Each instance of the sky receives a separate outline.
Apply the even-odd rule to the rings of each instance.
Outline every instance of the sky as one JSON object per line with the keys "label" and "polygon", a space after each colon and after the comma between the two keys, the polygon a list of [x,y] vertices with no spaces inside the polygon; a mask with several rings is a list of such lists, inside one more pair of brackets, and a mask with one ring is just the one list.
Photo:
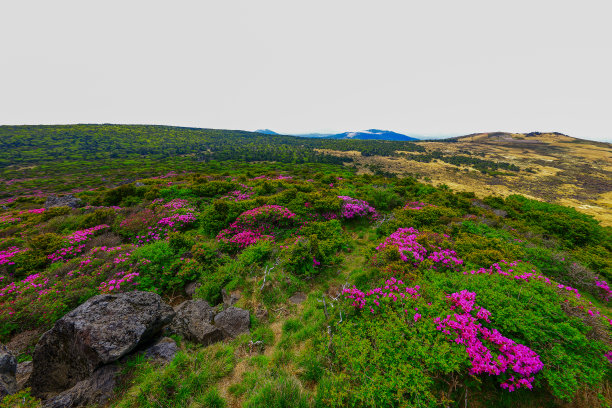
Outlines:
{"label": "sky", "polygon": [[557,131],[585,139],[612,141],[612,1],[483,0],[441,1],[280,0],[121,1],[9,0],[0,2],[0,124],[48,124],[95,123],[152,124],[250,130],[268,128],[280,133],[339,132],[376,128],[429,136],[456,135],[488,131]]}

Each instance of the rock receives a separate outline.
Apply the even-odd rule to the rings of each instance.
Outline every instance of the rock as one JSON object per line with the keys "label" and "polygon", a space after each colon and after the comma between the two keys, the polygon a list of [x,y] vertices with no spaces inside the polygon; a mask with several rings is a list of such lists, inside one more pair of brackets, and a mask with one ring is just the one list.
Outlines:
{"label": "rock", "polygon": [[20,391],[28,386],[27,384],[30,378],[33,368],[32,361],[27,361],[20,363],[18,363],[16,373],[17,391]]}
{"label": "rock", "polygon": [[72,208],[76,208],[82,206],[82,200],[79,198],[77,198],[70,194],[62,196],[51,195],[47,197],[45,204],[44,203],[45,208],[58,207],[62,207],[67,206]]}
{"label": "rock", "polygon": [[492,209],[492,207],[491,207],[483,202],[483,201],[477,199],[473,199],[471,202],[471,204],[472,206],[482,208],[488,210]]}
{"label": "rock", "polygon": [[141,187],[145,186],[145,184],[141,182],[137,182],[133,185],[136,187]]}
{"label": "rock", "polygon": [[246,310],[234,307],[229,307],[229,308],[221,312],[214,317],[214,324],[222,331],[224,338],[234,338],[240,334],[249,332],[250,322],[250,316],[248,311]]}
{"label": "rock", "polygon": [[159,362],[165,363],[169,363],[174,357],[178,350],[178,346],[174,340],[168,337],[164,337],[152,346],[145,350],[145,357]]}
{"label": "rock", "polygon": [[241,297],[241,293],[238,291],[229,292],[229,295],[225,288],[221,290],[224,305],[228,307],[234,305]]}
{"label": "rock", "polygon": [[299,304],[306,300],[306,298],[307,298],[305,294],[301,292],[297,292],[288,299],[291,303],[295,304]]}
{"label": "rock", "polygon": [[0,344],[0,399],[9,394],[14,394],[17,390],[16,376],[17,362],[15,357],[10,352],[6,346]]}
{"label": "rock", "polygon": [[504,210],[498,209],[494,209],[493,212],[496,215],[502,218],[506,218],[507,214],[508,213]]}
{"label": "rock", "polygon": [[212,324],[215,314],[215,310],[204,300],[199,299],[197,300],[189,300],[182,303],[176,308],[176,315],[172,323],[168,328],[172,332],[181,335],[188,340],[206,345],[222,340],[223,336],[222,332]]}
{"label": "rock", "polygon": [[46,398],[74,386],[80,381],[85,380],[100,366],[117,360],[134,349],[140,344],[152,339],[174,316],[174,312],[170,306],[164,303],[159,295],[151,292],[136,291],[117,294],[106,294],[93,297],[57,321],[52,328],[43,335],[36,346],[33,356],[33,370],[30,382],[32,389],[32,394],[41,398]]}
{"label": "rock", "polygon": [[184,288],[185,293],[189,296],[192,297],[194,294],[197,288],[198,288],[202,285],[198,282],[191,282],[187,284],[186,284]]}
{"label": "rock", "polygon": [[116,385],[116,377],[120,370],[120,367],[116,365],[106,365],[94,371],[90,377],[84,380],[80,381],[71,388],[44,402],[43,408],[68,408],[90,406],[103,406],[113,395],[113,391]]}

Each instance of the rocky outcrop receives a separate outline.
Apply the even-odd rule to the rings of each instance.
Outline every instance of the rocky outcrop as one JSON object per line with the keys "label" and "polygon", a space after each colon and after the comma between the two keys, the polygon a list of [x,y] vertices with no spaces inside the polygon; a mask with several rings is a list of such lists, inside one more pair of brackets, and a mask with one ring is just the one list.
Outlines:
{"label": "rocky outcrop", "polygon": [[67,195],[61,196],[51,195],[47,197],[45,204],[44,203],[45,208],[58,207],[63,207],[65,206],[73,208],[77,208],[83,205],[81,198],[77,198],[70,194]]}
{"label": "rocky outcrop", "polygon": [[206,301],[200,299],[185,301],[176,308],[176,316],[169,328],[170,332],[181,335],[188,340],[202,344],[208,345],[222,340],[226,338],[233,338],[240,334],[249,332],[250,322],[250,316],[249,311],[234,307],[230,307],[218,314]]}
{"label": "rocky outcrop", "polygon": [[221,312],[214,317],[214,324],[222,331],[224,338],[234,338],[240,334],[249,332],[250,322],[250,313],[246,310],[234,307],[229,307],[229,308]]}
{"label": "rocky outcrop", "polygon": [[221,293],[222,293],[223,304],[228,307],[234,305],[241,297],[241,293],[238,291],[229,292],[225,289],[222,289]]}
{"label": "rocky outcrop", "polygon": [[291,303],[295,304],[299,304],[305,301],[307,297],[306,296],[303,292],[297,292],[288,299]]}
{"label": "rocky outcrop", "polygon": [[145,350],[144,354],[147,359],[150,359],[163,364],[168,363],[173,359],[178,350],[178,346],[174,340],[168,337],[164,337],[157,342],[152,346]]}
{"label": "rocky outcrop", "polygon": [[108,294],[95,296],[57,321],[52,329],[43,334],[35,349],[33,357],[33,370],[30,381],[33,394],[41,398],[48,398],[68,389],[89,378],[99,368],[116,360],[129,353],[141,344],[153,339],[172,319],[175,313],[170,306],[164,303],[159,295],[149,292],[134,291],[118,294]]}
{"label": "rocky outcrop", "polygon": [[14,394],[17,390],[16,375],[17,363],[16,359],[4,345],[0,345],[0,399],[9,394]]}
{"label": "rocky outcrop", "polygon": [[223,340],[223,335],[221,330],[213,325],[213,320],[215,316],[215,310],[204,300],[189,300],[182,303],[176,308],[176,315],[172,323],[168,329],[172,332],[181,335],[188,340],[207,345]]}
{"label": "rocky outcrop", "polygon": [[198,282],[191,282],[187,284],[186,284],[184,288],[186,295],[192,297],[195,293],[195,291],[202,285]]}
{"label": "rocky outcrop", "polygon": [[116,376],[120,371],[120,367],[116,365],[106,365],[94,371],[90,377],[77,383],[72,387],[49,399],[44,402],[43,408],[72,408],[88,406],[103,406],[113,395],[113,391],[116,385]]}
{"label": "rocky outcrop", "polygon": [[30,378],[33,368],[32,361],[26,361],[17,364],[16,378],[17,384],[17,392],[27,387],[27,384]]}

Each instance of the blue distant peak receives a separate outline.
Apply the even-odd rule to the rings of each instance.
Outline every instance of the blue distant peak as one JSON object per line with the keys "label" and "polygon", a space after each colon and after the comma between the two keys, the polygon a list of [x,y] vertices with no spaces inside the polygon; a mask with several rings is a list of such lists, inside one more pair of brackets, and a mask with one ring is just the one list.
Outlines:
{"label": "blue distant peak", "polygon": [[408,141],[419,140],[416,138],[397,133],[392,131],[375,129],[369,129],[364,131],[346,132],[330,136],[330,138],[339,139],[357,139],[361,140],[368,139],[383,140],[404,141]]}
{"label": "blue distant peak", "polygon": [[[292,134],[296,136],[314,138],[346,139],[369,140],[367,139],[380,140],[403,141],[412,141],[419,140],[419,138],[405,135],[395,132],[386,130],[374,129],[368,129],[368,130],[352,132],[347,132],[336,134],[320,133]],[[268,129],[259,129],[254,132],[271,135],[278,135],[280,134]]]}
{"label": "blue distant peak", "polygon": [[269,129],[259,129],[254,132],[259,133],[273,135],[279,135],[279,134]]}

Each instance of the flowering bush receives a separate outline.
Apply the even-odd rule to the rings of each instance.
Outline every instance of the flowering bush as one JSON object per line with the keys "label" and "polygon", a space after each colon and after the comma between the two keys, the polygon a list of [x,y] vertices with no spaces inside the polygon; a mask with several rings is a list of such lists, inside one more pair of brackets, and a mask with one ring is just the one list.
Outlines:
{"label": "flowering bush", "polygon": [[420,210],[426,207],[435,207],[437,206],[431,204],[420,202],[422,201],[411,201],[413,202],[409,202],[402,208],[405,210]]}
{"label": "flowering bush", "polygon": [[10,259],[17,255],[26,251],[27,251],[27,248],[23,249],[13,246],[14,247],[9,247],[8,249],[0,251],[0,265],[13,265],[16,263]]}
{"label": "flowering bush", "polygon": [[429,232],[421,232],[411,227],[409,228],[400,228],[385,239],[385,241],[376,247],[377,254],[375,258],[375,264],[386,267],[387,271],[403,271],[407,273],[412,270],[418,268],[431,268],[435,270],[455,270],[463,264],[463,260],[458,258],[455,251],[441,246],[449,244],[448,237]]}
{"label": "flowering bush", "polygon": [[358,217],[363,218],[368,218],[375,219],[379,216],[376,211],[368,202],[347,196],[338,196],[343,202],[340,216],[345,219],[353,219]]}
{"label": "flowering bush", "polygon": [[[533,388],[534,375],[544,367],[538,355],[527,347],[501,335],[496,329],[489,329],[481,325],[478,320],[490,321],[491,312],[475,304],[476,293],[465,290],[447,296],[451,303],[451,310],[458,308],[462,310],[461,314],[448,315],[434,320],[437,325],[436,329],[449,336],[449,340],[465,345],[472,364],[470,371],[471,375],[486,374],[499,376],[504,374],[505,381],[501,383],[502,388],[512,391],[524,387],[531,389]],[[483,340],[491,344],[493,348],[485,346]]]}
{"label": "flowering bush", "polygon": [[[609,301],[612,297],[612,291],[610,287],[606,281],[602,280],[596,280],[595,285],[601,290],[602,296],[606,301]],[[0,263],[1,265],[1,261],[0,259]]]}
{"label": "flowering bush", "polygon": [[230,191],[228,195],[221,197],[223,199],[227,199],[233,201],[241,201],[249,199],[254,195],[253,187],[243,184],[239,184],[240,188],[236,190]]}
{"label": "flowering bush", "polygon": [[216,237],[218,242],[228,245],[228,248],[241,249],[253,244],[261,240],[273,240],[285,230],[295,227],[297,223],[297,219],[296,214],[284,207],[273,205],[266,205],[243,212],[228,228],[221,231]]}
{"label": "flowering bush", "polygon": [[86,241],[98,231],[103,229],[110,228],[107,224],[95,226],[84,230],[77,231],[65,237],[69,244],[73,244],[82,242]]}

